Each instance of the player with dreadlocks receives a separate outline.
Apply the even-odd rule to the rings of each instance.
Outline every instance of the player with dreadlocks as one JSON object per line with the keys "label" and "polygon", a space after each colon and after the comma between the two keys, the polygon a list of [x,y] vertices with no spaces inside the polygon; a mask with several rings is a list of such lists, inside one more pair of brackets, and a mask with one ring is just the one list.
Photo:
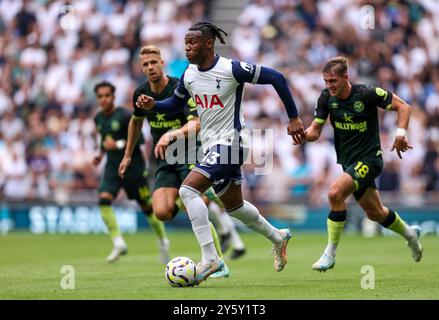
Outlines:
{"label": "player with dreadlocks", "polygon": [[243,199],[241,187],[242,178],[241,167],[248,153],[248,144],[241,104],[245,82],[256,84],[272,84],[284,105],[290,120],[287,130],[296,143],[302,143],[306,137],[285,77],[277,71],[269,68],[229,59],[216,55],[214,49],[216,37],[224,45],[227,33],[215,25],[208,22],[198,22],[189,29],[185,37],[185,52],[190,64],[181,77],[172,97],[161,101],[156,101],[151,97],[144,95],[138,97],[137,106],[146,110],[153,110],[159,112],[179,111],[191,97],[195,101],[200,121],[200,133],[202,145],[205,156],[188,175],[179,189],[179,193],[186,207],[196,237],[201,247],[202,259],[198,264],[196,284],[202,282],[211,274],[221,269],[224,262],[217,256],[209,226],[207,207],[200,196],[212,185],[223,203],[228,214],[242,221],[245,225],[268,238],[273,244],[275,257],[274,266],[276,271],[281,271],[287,263],[287,243],[292,236],[289,229],[276,229],[261,215],[256,207]]}

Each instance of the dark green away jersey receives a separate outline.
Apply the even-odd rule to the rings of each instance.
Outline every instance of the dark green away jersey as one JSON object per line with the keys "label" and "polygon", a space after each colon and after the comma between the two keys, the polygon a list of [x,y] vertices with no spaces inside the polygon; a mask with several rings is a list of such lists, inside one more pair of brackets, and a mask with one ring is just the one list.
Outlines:
{"label": "dark green away jersey", "polygon": [[331,123],[334,129],[334,141],[338,162],[343,165],[349,165],[358,160],[366,156],[376,156],[382,153],[380,144],[378,115],[377,106],[387,110],[391,108],[392,93],[378,87],[372,87],[362,84],[352,84],[352,89],[349,97],[344,101],[330,95],[327,89],[323,90],[318,100],[315,112],[315,117],[314,121],[323,124],[329,115]]}
{"label": "dark green away jersey", "polygon": [[180,128],[193,118],[198,117],[196,107],[191,98],[187,104],[180,112],[166,113],[160,113],[153,111],[148,111],[141,109],[136,106],[136,102],[139,96],[143,94],[153,97],[157,101],[163,100],[172,96],[179,80],[173,77],[169,77],[169,83],[161,94],[156,94],[151,91],[149,84],[147,81],[138,87],[135,91],[133,97],[134,117],[141,118],[146,118],[150,126],[154,145],[158,142],[161,136],[171,129],[176,129]]}
{"label": "dark green away jersey", "polygon": [[[131,116],[130,111],[122,107],[117,107],[108,117],[101,111],[97,113],[94,120],[95,120],[96,127],[101,136],[101,149],[105,151],[103,147],[103,143],[106,137],[109,136],[115,140],[127,140],[128,127]],[[124,155],[125,149],[107,151],[107,164],[112,164],[118,166]],[[133,150],[132,161],[141,160],[142,158],[141,152],[139,146],[144,141],[142,135],[141,137]]]}

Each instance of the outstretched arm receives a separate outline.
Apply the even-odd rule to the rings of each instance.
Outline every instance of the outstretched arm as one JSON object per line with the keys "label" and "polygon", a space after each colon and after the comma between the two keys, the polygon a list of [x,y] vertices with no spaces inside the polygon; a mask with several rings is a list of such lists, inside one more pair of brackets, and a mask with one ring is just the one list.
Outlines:
{"label": "outstretched arm", "polygon": [[290,122],[287,128],[288,134],[292,136],[294,144],[304,143],[306,136],[303,128],[303,124],[298,114],[297,109],[293,98],[288,86],[286,79],[283,74],[273,69],[261,67],[260,75],[257,84],[271,84],[274,88],[283,102],[288,115],[290,119]]}
{"label": "outstretched arm", "polygon": [[309,127],[305,130],[306,138],[306,142],[312,142],[317,140],[320,136],[323,128],[323,124],[318,122],[314,120]]}
{"label": "outstretched arm", "polygon": [[395,140],[392,147],[391,151],[396,150],[397,154],[400,159],[402,158],[401,152],[405,152],[409,150],[414,148],[408,144],[406,137],[406,132],[408,128],[409,121],[411,112],[411,107],[404,101],[395,94],[393,93],[392,101],[391,105],[390,110],[398,112],[397,121],[397,125],[398,127],[396,133]]}
{"label": "outstretched arm", "polygon": [[286,80],[283,74],[273,69],[261,67],[259,78],[257,82],[259,84],[270,84],[273,86],[283,103],[290,119],[287,129],[288,134],[292,136],[294,144],[304,143],[306,136],[303,130],[303,124],[297,112],[296,104],[295,104]]}
{"label": "outstretched arm", "polygon": [[[311,142],[315,141],[320,137],[323,127],[324,123],[321,123],[317,122],[314,120],[311,124],[305,131],[306,137],[305,142]],[[294,142],[294,145],[298,145],[299,143]]]}
{"label": "outstretched arm", "polygon": [[283,103],[288,115],[290,122],[287,128],[288,134],[291,135],[295,144],[303,143],[305,139],[305,135],[302,122],[298,114],[294,100],[288,86],[287,81],[283,74],[273,69],[255,65],[251,65],[244,62],[232,61],[232,67],[233,75],[238,82],[247,82],[255,84],[271,84],[278,94]]}
{"label": "outstretched arm", "polygon": [[164,113],[177,112],[184,108],[190,97],[189,93],[186,89],[184,83],[184,77],[185,73],[184,72],[179,81],[172,97],[160,101],[156,101],[151,97],[143,94],[139,96],[135,102],[137,107],[148,111],[154,109],[153,111]]}
{"label": "outstretched arm", "polygon": [[189,97],[178,97],[174,91],[174,95],[171,97],[160,101],[156,101],[151,97],[143,94],[138,97],[136,104],[138,108],[149,111],[150,110],[163,113],[169,113],[181,111],[181,110],[186,104]]}
{"label": "outstretched arm", "polygon": [[287,80],[283,74],[273,69],[261,66],[260,69],[260,73],[256,83],[259,84],[271,84],[274,88],[281,99],[284,105],[288,115],[290,119],[298,117],[297,109],[293,98],[288,86]]}
{"label": "outstretched arm", "polygon": [[138,141],[140,137],[143,124],[143,118],[131,117],[128,127],[127,142],[124,157],[128,157],[131,158],[133,152],[136,144]]}

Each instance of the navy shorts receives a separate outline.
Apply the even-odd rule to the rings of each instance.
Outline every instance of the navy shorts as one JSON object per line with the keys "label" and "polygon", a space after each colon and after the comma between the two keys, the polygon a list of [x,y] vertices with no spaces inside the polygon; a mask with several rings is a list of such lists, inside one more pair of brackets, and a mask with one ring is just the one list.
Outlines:
{"label": "navy shorts", "polygon": [[249,149],[237,146],[221,145],[216,145],[211,147],[204,157],[192,170],[193,170],[202,174],[213,182],[213,188],[216,194],[220,197],[225,193],[231,184],[240,185],[242,182],[241,166],[247,158]]}

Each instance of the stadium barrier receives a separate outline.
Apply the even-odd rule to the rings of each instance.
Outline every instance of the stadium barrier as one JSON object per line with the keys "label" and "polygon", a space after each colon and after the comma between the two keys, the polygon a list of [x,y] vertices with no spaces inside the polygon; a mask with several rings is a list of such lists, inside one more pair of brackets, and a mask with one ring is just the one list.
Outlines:
{"label": "stadium barrier", "polygon": [[[12,231],[27,231],[35,234],[50,233],[70,233],[75,234],[106,233],[106,228],[101,219],[98,207],[90,204],[62,205],[47,203],[11,203],[3,202],[0,206],[0,234],[4,235]],[[259,207],[261,211],[272,224],[280,228],[288,227],[298,231],[310,231],[325,232],[328,208],[324,207],[316,208],[304,205],[280,204],[271,204]],[[420,224],[426,233],[439,235],[439,205],[406,208],[395,206],[391,206],[410,224]],[[114,207],[122,233],[134,233],[150,228],[142,212],[138,210],[136,206],[130,203],[117,203]],[[378,224],[366,221],[360,207],[354,206],[349,211],[346,227],[346,232],[362,232],[366,235],[373,235],[379,233],[388,234]],[[177,215],[172,221],[167,222],[168,229],[190,228],[190,223],[185,213]],[[238,227],[244,231],[247,231],[246,227],[238,222]]]}

